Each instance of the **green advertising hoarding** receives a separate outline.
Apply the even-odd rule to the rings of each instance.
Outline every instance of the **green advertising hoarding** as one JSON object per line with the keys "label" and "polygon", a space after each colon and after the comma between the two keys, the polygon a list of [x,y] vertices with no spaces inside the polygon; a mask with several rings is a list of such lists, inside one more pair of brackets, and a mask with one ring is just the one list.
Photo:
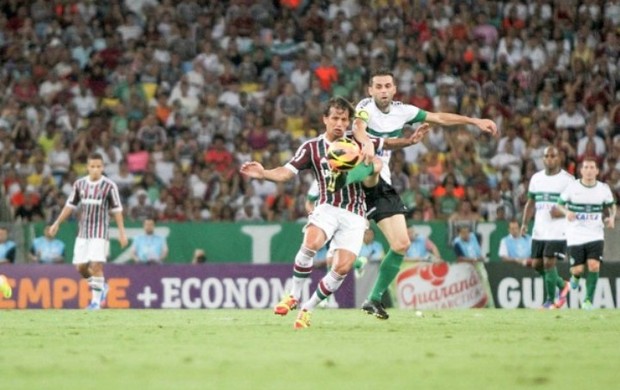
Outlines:
{"label": "green advertising hoarding", "polygon": [[[155,232],[166,237],[169,248],[168,263],[189,263],[196,248],[206,250],[208,262],[267,263],[287,263],[292,262],[302,242],[302,229],[305,224],[296,222],[282,223],[234,223],[219,222],[215,223],[158,223]],[[455,257],[452,247],[449,243],[450,231],[447,223],[439,221],[426,223],[412,223],[420,234],[427,235],[438,247],[443,258],[448,261],[454,261]],[[499,242],[507,233],[507,222],[478,223],[476,229],[484,253],[488,255],[491,261],[499,261],[497,254]],[[70,262],[72,258],[74,241],[77,233],[77,223],[67,222],[62,225],[57,237],[66,244],[65,261]],[[118,231],[113,225],[111,233],[110,261],[121,263],[129,260],[129,248],[121,249],[117,239]],[[42,234],[44,225],[40,224],[24,225],[26,248],[33,238]],[[133,237],[143,233],[142,225],[138,223],[127,223],[126,229],[130,244]],[[387,243],[377,227],[373,225],[378,240],[387,248]]]}

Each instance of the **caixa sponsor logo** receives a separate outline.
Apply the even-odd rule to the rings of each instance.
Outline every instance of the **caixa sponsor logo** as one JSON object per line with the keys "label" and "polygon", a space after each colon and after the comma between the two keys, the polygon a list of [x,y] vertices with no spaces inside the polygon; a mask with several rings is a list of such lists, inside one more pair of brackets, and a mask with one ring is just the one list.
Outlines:
{"label": "caixa sponsor logo", "polygon": [[598,213],[576,213],[576,220],[585,221],[591,221],[600,220],[602,214]]}
{"label": "caixa sponsor logo", "polygon": [[[498,283],[495,303],[498,308],[517,308],[521,307],[530,308],[541,308],[544,298],[544,288],[542,278],[521,278],[505,277]],[[598,281],[594,295],[593,304],[594,308],[617,308],[617,302],[620,297],[620,278],[615,278],[601,277]],[[568,297],[567,304],[563,307],[574,308],[580,308],[580,302],[584,301],[586,292],[585,281],[583,277],[579,288],[570,292]]]}
{"label": "caixa sponsor logo", "polygon": [[460,264],[450,265],[446,263],[430,264],[419,263],[401,272],[397,278],[397,298],[400,307],[405,308],[428,309],[483,307],[487,304],[488,298],[485,288],[477,271],[471,264]]}

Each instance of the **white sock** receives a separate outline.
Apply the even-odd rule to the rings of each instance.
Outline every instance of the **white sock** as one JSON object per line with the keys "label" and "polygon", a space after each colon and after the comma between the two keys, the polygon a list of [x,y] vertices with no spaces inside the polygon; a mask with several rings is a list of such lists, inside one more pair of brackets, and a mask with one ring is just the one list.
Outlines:
{"label": "white sock", "polygon": [[318,284],[317,288],[312,295],[311,298],[302,305],[302,309],[311,311],[324,299],[332,295],[342,284],[346,275],[342,275],[338,274],[332,270],[325,275]]}
{"label": "white sock", "polygon": [[101,303],[102,293],[105,280],[104,276],[100,277],[91,276],[88,280],[92,295],[91,298],[91,303],[95,303],[99,304]]}
{"label": "white sock", "polygon": [[317,252],[302,246],[296,255],[295,260],[293,274],[293,283],[291,295],[297,299],[301,298],[301,291],[302,291],[304,282],[309,278],[312,271],[313,259],[316,253]]}

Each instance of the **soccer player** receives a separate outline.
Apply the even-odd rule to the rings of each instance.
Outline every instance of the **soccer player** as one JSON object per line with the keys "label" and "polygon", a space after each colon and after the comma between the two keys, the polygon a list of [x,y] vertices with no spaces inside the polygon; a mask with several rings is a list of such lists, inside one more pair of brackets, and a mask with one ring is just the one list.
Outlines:
{"label": "soccer player", "polygon": [[579,279],[584,273],[587,265],[586,290],[586,296],[581,308],[588,310],[592,308],[594,294],[599,276],[600,267],[603,260],[604,240],[604,226],[613,229],[615,225],[616,206],[613,195],[608,185],[597,180],[599,170],[596,160],[587,156],[581,164],[580,170],[581,178],[570,183],[561,194],[558,200],[558,210],[565,215],[568,222],[566,233],[568,251],[571,267],[571,285],[575,290],[579,284]]}
{"label": "soccer player", "polygon": [[72,192],[56,221],[50,226],[49,233],[51,237],[55,237],[62,222],[66,220],[79,205],[81,209],[78,233],[75,243],[73,261],[79,273],[88,281],[92,294],[88,308],[93,310],[100,309],[102,304],[105,300],[108,288],[105,282],[103,267],[108,253],[109,245],[108,239],[109,229],[109,213],[112,213],[119,230],[119,240],[122,248],[126,246],[128,242],[125,231],[122,212],[123,210],[117,185],[103,174],[104,168],[102,156],[98,153],[93,153],[88,156],[87,163],[87,169],[88,175],[79,179],[74,182]]}
{"label": "soccer player", "polygon": [[[495,124],[492,120],[467,117],[450,113],[424,111],[418,107],[393,100],[396,90],[393,74],[388,70],[382,69],[371,74],[368,89],[369,97],[360,101],[357,106],[353,128],[354,136],[362,145],[363,154],[366,160],[376,153],[368,135],[384,138],[398,137],[405,125],[420,122],[427,122],[447,126],[471,124],[494,135],[498,132]],[[380,319],[390,318],[382,303],[383,295],[398,273],[405,254],[410,245],[405,218],[406,209],[399,196],[391,185],[391,175],[389,167],[391,152],[387,149],[377,154],[383,162],[379,184],[371,188],[366,188],[366,205],[368,212],[367,217],[375,221],[389,243],[389,249],[381,264],[379,274],[367,301],[362,306],[362,310]],[[354,183],[370,173],[370,169],[361,163],[347,175],[347,183]]]}
{"label": "soccer player", "polygon": [[[566,251],[566,225],[562,214],[554,211],[560,195],[569,184],[575,181],[574,177],[560,167],[560,158],[558,149],[552,145],[544,150],[543,161],[545,168],[532,176],[528,189],[528,200],[525,206],[522,219],[521,232],[524,236],[527,232],[530,219],[534,214],[534,224],[532,232],[532,243],[531,256],[533,260],[532,267],[540,273],[544,282],[544,302],[543,307],[549,309],[562,307],[566,301],[569,290],[569,284],[558,275],[556,264],[558,258],[562,259]],[[560,290],[560,296],[554,303],[557,286]]]}
{"label": "soccer player", "polygon": [[[304,282],[310,275],[315,254],[330,239],[334,254],[332,268],[322,279],[310,299],[304,302],[294,324],[294,328],[305,328],[309,326],[311,312],[319,302],[331,295],[339,288],[353,264],[362,245],[363,237],[366,227],[364,193],[360,183],[342,186],[333,192],[327,190],[332,179],[336,174],[331,170],[326,158],[326,153],[330,143],[345,136],[345,132],[349,126],[354,113],[352,105],[343,98],[336,97],[329,100],[323,115],[323,122],[326,128],[324,134],[307,141],[299,147],[292,159],[283,166],[267,170],[259,163],[254,161],[244,163],[240,169],[241,173],[251,178],[282,182],[290,180],[301,170],[311,169],[319,187],[319,197],[305,227],[303,242],[294,262],[292,292],[277,304],[274,310],[275,314],[286,315],[291,310],[297,307]],[[377,160],[374,165],[375,174],[368,177],[364,182],[371,187],[377,182],[381,162]],[[375,142],[380,150],[383,143],[379,138]]]}

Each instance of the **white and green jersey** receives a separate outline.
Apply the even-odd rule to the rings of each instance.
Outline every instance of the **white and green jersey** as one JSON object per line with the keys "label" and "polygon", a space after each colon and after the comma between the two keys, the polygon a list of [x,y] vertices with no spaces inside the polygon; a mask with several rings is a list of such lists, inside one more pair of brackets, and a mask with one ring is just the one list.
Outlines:
{"label": "white and green jersey", "polygon": [[[427,112],[415,106],[396,101],[392,101],[389,111],[386,113],[382,112],[376,105],[373,98],[368,97],[362,100],[356,105],[356,117],[364,120],[367,124],[367,133],[372,136],[380,138],[397,138],[402,136],[402,132],[405,125],[419,122],[423,122],[426,118]],[[389,168],[389,163],[391,155],[391,150],[383,150],[376,153],[383,160],[383,167],[380,174],[384,181],[391,184],[391,174]]]}
{"label": "white and green jersey", "polygon": [[608,185],[599,181],[592,186],[587,186],[582,184],[581,180],[575,180],[563,191],[558,202],[559,204],[563,205],[576,214],[576,220],[567,222],[567,245],[571,246],[585,244],[585,243],[604,240],[603,208],[612,206],[615,202],[613,195]]}
{"label": "white and green jersey", "polygon": [[567,187],[570,183],[575,181],[574,176],[563,170],[554,175],[548,175],[542,170],[534,174],[530,181],[528,189],[528,198],[535,201],[535,217],[532,235],[532,239],[541,241],[562,240],[566,240],[566,224],[563,218],[552,218],[550,212],[553,206],[557,204],[561,194]]}

